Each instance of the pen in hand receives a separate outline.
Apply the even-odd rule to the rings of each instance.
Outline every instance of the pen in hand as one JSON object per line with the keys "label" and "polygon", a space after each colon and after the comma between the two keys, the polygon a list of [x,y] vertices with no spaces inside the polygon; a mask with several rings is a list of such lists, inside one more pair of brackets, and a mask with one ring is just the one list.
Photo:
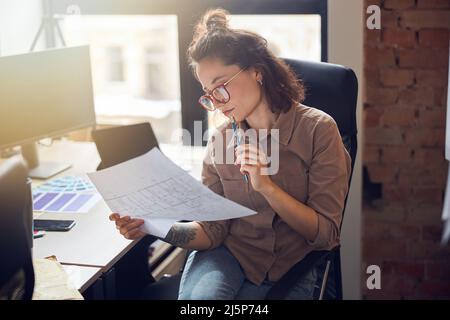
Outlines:
{"label": "pen in hand", "polygon": [[[237,124],[233,116],[232,121],[232,125],[233,133],[235,141],[235,143],[238,147],[241,143],[241,138],[237,129]],[[247,182],[248,184],[248,178],[247,174],[244,174],[243,178],[246,184]]]}

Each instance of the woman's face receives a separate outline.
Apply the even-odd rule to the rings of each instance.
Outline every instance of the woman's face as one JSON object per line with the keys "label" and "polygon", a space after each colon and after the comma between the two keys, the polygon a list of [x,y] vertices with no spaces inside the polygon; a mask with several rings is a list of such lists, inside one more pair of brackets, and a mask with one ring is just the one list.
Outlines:
{"label": "woman's face", "polygon": [[[258,106],[262,99],[263,93],[262,87],[258,82],[261,78],[261,74],[252,68],[245,70],[235,77],[230,83],[225,86],[230,95],[230,100],[223,104],[213,99],[214,105],[228,118],[234,118],[237,122],[242,121],[250,115],[254,109]],[[242,69],[237,65],[224,65],[220,59],[216,58],[204,58],[196,65],[196,73],[205,93],[210,93],[213,89],[229,80]]]}

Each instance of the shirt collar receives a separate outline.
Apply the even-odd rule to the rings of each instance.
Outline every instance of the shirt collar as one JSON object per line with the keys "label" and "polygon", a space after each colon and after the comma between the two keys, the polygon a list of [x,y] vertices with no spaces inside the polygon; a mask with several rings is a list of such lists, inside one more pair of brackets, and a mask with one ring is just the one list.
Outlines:
{"label": "shirt collar", "polygon": [[296,113],[295,111],[295,107],[291,107],[289,110],[284,113],[282,111],[279,115],[273,127],[273,129],[278,129],[279,131],[279,142],[284,145],[287,146],[292,136],[295,122],[295,117]]}
{"label": "shirt collar", "polygon": [[[292,136],[295,122],[295,117],[296,113],[295,111],[295,107],[292,107],[285,112],[281,112],[276,120],[272,129],[279,129],[279,142],[286,146],[289,142]],[[246,121],[242,121],[239,127],[244,130],[250,129]],[[270,131],[269,134],[270,136]]]}

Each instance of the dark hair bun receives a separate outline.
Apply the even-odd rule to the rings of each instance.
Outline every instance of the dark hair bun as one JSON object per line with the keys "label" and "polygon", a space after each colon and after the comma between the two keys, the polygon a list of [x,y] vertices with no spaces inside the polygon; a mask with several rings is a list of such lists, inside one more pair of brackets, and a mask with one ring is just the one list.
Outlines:
{"label": "dark hair bun", "polygon": [[213,9],[205,13],[202,19],[202,23],[204,24],[205,28],[208,32],[212,32],[218,30],[224,30],[228,29],[228,22],[227,15],[229,14],[226,10],[222,9]]}
{"label": "dark hair bun", "polygon": [[200,21],[195,28],[195,34],[199,36],[208,33],[212,33],[218,31],[224,31],[228,30],[228,20],[227,15],[228,17],[229,12],[223,9],[210,9],[203,15]]}

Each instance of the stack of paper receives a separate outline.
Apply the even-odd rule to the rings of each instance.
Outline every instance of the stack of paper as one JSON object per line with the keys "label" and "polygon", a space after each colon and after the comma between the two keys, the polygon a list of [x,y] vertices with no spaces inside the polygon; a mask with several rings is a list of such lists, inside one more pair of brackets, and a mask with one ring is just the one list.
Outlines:
{"label": "stack of paper", "polygon": [[83,297],[71,282],[67,274],[58,262],[54,260],[44,259],[34,259],[33,263],[35,275],[35,286],[32,299],[35,300],[83,300]]}

